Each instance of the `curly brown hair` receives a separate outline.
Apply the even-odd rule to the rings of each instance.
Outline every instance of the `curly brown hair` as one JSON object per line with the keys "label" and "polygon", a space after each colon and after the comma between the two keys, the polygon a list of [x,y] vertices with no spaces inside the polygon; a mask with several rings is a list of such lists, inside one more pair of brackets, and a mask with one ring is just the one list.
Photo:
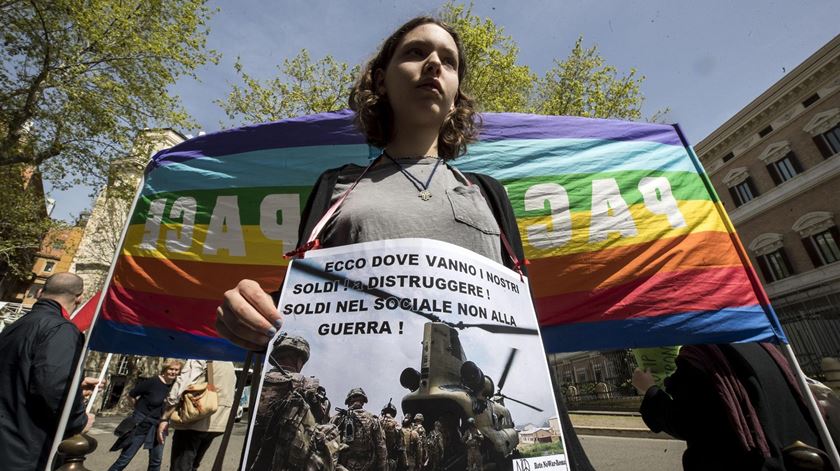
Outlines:
{"label": "curly brown hair", "polygon": [[376,72],[387,68],[401,40],[412,30],[425,24],[435,24],[449,33],[457,46],[459,87],[454,103],[455,109],[449,113],[441,127],[438,138],[438,155],[446,159],[453,159],[464,154],[468,143],[474,141],[477,137],[480,118],[475,110],[475,101],[465,94],[461,87],[467,72],[467,66],[463,47],[458,33],[446,23],[432,17],[422,16],[412,19],[404,24],[384,41],[378,53],[365,65],[351,91],[349,99],[349,107],[356,112],[355,121],[371,145],[383,148],[393,139],[395,131],[393,122],[394,116],[389,101],[377,92],[375,77]]}

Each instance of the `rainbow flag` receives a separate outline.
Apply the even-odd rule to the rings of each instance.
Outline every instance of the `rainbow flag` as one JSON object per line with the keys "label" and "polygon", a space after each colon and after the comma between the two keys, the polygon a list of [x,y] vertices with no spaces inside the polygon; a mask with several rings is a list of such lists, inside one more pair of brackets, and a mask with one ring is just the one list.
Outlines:
{"label": "rainbow flag", "polygon": [[[580,118],[515,114],[485,114],[480,142],[471,145],[469,154],[453,162],[460,170],[487,173],[504,183],[514,208],[529,264],[529,274],[546,349],[553,352],[688,344],[770,340],[786,342],[779,323],[720,202],[697,159],[676,126]],[[215,334],[215,311],[225,291],[244,278],[255,279],[269,291],[280,287],[287,263],[281,254],[294,248],[301,210],[315,180],[323,170],[351,162],[363,164],[380,151],[367,145],[352,124],[352,113],[343,111],[229,130],[195,138],[156,154],[147,168],[139,201],[132,212],[126,237],[91,340],[92,349],[121,353],[240,360],[245,352]]]}

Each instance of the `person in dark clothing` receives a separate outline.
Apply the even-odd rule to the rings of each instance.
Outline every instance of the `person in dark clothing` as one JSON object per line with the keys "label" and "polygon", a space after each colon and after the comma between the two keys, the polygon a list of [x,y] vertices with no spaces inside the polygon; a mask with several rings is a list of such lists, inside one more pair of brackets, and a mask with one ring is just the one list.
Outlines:
{"label": "person in dark clothing", "polygon": [[[466,152],[467,144],[475,140],[478,126],[474,101],[462,89],[468,65],[458,33],[445,23],[431,17],[418,17],[407,22],[386,39],[377,54],[364,67],[350,94],[350,108],[356,112],[356,122],[370,145],[383,149],[383,153],[366,167],[350,165],[324,172],[315,184],[302,215],[297,255],[318,246],[331,247],[370,241],[406,238],[435,239],[457,245],[524,273],[524,254],[513,210],[504,188],[499,182],[486,175],[462,173],[447,163]],[[282,326],[283,320],[270,296],[254,280],[242,280],[236,287],[226,292],[224,301],[217,311],[216,327],[219,334],[246,348],[263,351],[268,341]],[[557,406],[560,412],[571,469],[592,469],[570,423],[562,398],[558,396]]]}
{"label": "person in dark clothing", "polygon": [[168,395],[173,383],[180,373],[183,363],[177,360],[170,360],[164,363],[161,374],[156,377],[150,378],[137,384],[129,393],[129,397],[136,402],[132,416],[127,419],[129,426],[122,432],[110,451],[123,450],[118,458],[108,471],[120,471],[126,467],[141,447],[149,449],[149,458],[148,471],[159,471],[162,460],[164,444],[157,435],[157,429],[164,411],[164,400]]}
{"label": "person in dark clothing", "polygon": [[[60,416],[83,345],[83,338],[76,326],[66,319],[66,313],[71,312],[80,304],[83,291],[83,280],[72,273],[56,273],[47,280],[33,309],[0,333],[0,461],[4,470],[11,471],[45,469]],[[93,425],[93,416],[85,413],[83,394],[92,392],[97,383],[96,379],[86,378],[75,398],[64,435],[70,436],[88,429]]]}
{"label": "person in dark clothing", "polygon": [[633,384],[644,397],[640,411],[645,422],[653,432],[665,432],[688,443],[682,459],[684,470],[734,469],[743,470],[793,470],[798,468],[785,463],[782,450],[796,441],[821,449],[821,443],[798,386],[786,360],[773,344],[684,345],[676,360],[677,371],[665,380],[665,391],[655,385],[649,372],[634,371]]}

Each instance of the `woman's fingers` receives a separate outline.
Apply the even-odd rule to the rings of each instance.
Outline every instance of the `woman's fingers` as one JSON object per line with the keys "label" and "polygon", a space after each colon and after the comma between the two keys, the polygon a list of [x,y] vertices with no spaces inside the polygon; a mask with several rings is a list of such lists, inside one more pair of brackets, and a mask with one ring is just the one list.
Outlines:
{"label": "woman's fingers", "polygon": [[271,297],[263,291],[259,284],[252,280],[242,280],[235,288],[227,291],[224,296],[224,301],[217,311],[217,330],[219,334],[244,347],[256,350],[263,350],[282,322],[282,317],[278,312]]}
{"label": "woman's fingers", "polygon": [[266,349],[269,338],[266,336],[260,336],[250,337],[251,340],[246,339],[238,335],[228,328],[223,319],[223,314],[220,307],[217,312],[216,329],[219,335],[226,338],[235,344],[248,350],[257,351],[263,351]]}

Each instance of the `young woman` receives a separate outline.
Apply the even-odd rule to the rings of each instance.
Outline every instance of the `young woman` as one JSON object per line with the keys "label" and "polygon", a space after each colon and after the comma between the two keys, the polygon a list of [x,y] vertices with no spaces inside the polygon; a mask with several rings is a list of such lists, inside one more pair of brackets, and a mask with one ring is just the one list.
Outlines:
{"label": "young woman", "polygon": [[[299,251],[311,248],[316,240],[325,247],[380,240],[411,237],[435,239],[461,246],[515,269],[524,255],[513,211],[501,184],[490,177],[478,174],[463,174],[445,163],[466,153],[466,147],[477,135],[477,118],[473,100],[460,89],[468,70],[458,33],[447,25],[431,17],[418,17],[407,22],[386,39],[377,55],[367,63],[351,93],[350,106],[356,113],[356,122],[370,144],[384,149],[383,154],[366,167],[351,165],[327,171],[317,181],[304,210],[299,233]],[[218,309],[216,326],[219,333],[245,348],[262,351],[283,321],[272,298],[253,280],[242,280],[236,287],[226,292],[223,304]],[[562,401],[560,405],[570,461],[578,470],[590,467],[570,424]],[[328,209],[339,203],[333,214]]]}
{"label": "young woman", "polygon": [[168,360],[163,365],[160,375],[138,383],[128,394],[134,403],[134,410],[131,420],[133,427],[129,427],[118,438],[111,451],[122,450],[118,459],[109,469],[109,471],[119,471],[126,467],[141,447],[149,449],[149,458],[148,471],[155,471],[160,469],[164,446],[163,442],[157,439],[156,433],[164,408],[164,401],[170,390],[173,383],[180,373],[183,363],[178,360]]}

